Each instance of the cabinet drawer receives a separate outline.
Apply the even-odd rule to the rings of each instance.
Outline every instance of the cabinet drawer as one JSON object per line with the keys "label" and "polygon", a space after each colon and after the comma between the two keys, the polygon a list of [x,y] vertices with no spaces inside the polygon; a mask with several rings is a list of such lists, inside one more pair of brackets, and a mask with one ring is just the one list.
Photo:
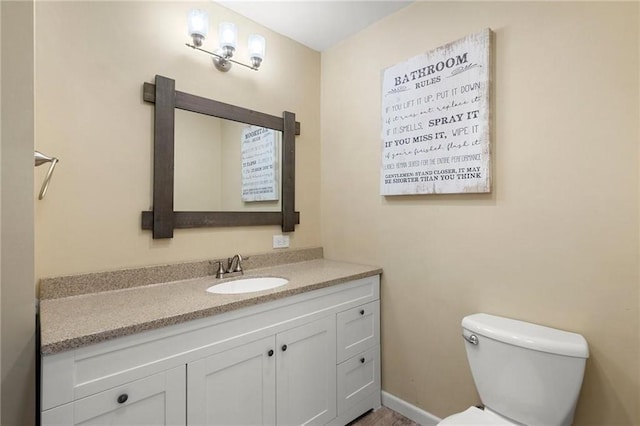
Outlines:
{"label": "cabinet drawer", "polygon": [[375,391],[380,391],[380,347],[376,346],[338,365],[337,372],[338,413],[342,413]]}
{"label": "cabinet drawer", "polygon": [[375,301],[337,314],[337,355],[338,363],[346,360],[374,346],[379,344],[379,301]]}

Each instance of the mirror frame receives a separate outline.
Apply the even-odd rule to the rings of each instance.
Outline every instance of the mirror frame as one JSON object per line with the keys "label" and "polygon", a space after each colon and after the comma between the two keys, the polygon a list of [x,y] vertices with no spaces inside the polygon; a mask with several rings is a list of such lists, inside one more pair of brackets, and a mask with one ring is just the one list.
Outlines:
{"label": "mirror frame", "polygon": [[[296,224],[300,224],[300,213],[295,211],[295,136],[300,134],[300,123],[296,122],[294,113],[285,111],[282,117],[275,116],[175,90],[175,80],[156,74],[155,84],[143,82],[143,101],[154,104],[153,203],[152,211],[142,211],[142,230],[152,230],[154,239],[165,238],[173,238],[173,230],[179,228],[281,225],[283,232],[293,232]],[[281,131],[282,135],[281,184],[281,211],[270,212],[252,211],[248,212],[236,211],[174,211],[174,150],[175,108],[220,118]]]}

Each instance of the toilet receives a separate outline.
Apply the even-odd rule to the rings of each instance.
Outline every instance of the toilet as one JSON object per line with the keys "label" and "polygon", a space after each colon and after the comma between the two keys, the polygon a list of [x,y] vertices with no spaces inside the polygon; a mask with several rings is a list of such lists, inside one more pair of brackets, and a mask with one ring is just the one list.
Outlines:
{"label": "toilet", "polygon": [[586,360],[589,356],[588,344],[582,335],[520,321],[481,313],[465,317],[462,321],[463,335],[468,360],[476,387],[485,409],[471,407],[464,411],[447,417],[437,424],[444,426],[459,425],[542,425],[546,426],[571,425],[583,378]]}

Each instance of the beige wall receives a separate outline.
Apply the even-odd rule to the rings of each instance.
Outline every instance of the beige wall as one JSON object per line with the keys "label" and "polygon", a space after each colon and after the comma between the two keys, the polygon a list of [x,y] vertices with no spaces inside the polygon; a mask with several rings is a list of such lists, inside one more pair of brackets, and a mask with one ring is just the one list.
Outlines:
{"label": "beige wall", "polygon": [[174,210],[179,211],[205,211],[222,210],[221,196],[223,185],[221,181],[221,168],[227,160],[221,155],[221,119],[178,109],[175,109],[174,164]]}
{"label": "beige wall", "polygon": [[[177,230],[172,240],[152,240],[150,232],[140,230],[140,212],[151,208],[152,142],[153,106],[142,101],[142,83],[153,82],[156,73],[176,80],[176,89],[276,115],[286,110],[295,112],[301,124],[301,135],[296,138],[296,207],[301,213],[301,223],[291,237],[291,247],[320,246],[319,156],[320,152],[319,128],[320,54],[265,29],[211,2],[137,2],[36,2],[36,148],[61,158],[46,198],[36,206],[36,278],[179,261],[219,258],[239,252],[244,254],[271,251],[272,235],[282,232],[278,226],[215,229]],[[210,12],[211,34],[205,44],[211,48],[217,39],[217,23],[228,19],[238,24],[240,43],[238,57],[243,58],[247,37],[252,32],[262,33],[267,39],[266,57],[259,73],[236,66],[226,75],[215,70],[209,56],[183,46],[190,40],[186,34],[186,14],[193,7],[205,8]],[[38,186],[46,170],[38,170],[35,178]]]}
{"label": "beige wall", "polygon": [[[2,95],[2,88],[0,84],[0,165],[2,160],[2,107],[1,103]],[[3,245],[1,225],[0,227],[0,307],[2,301],[1,297],[2,279],[2,243]],[[2,335],[1,331],[2,329],[1,314],[0,316],[0,370],[1,372],[2,360]],[[2,222],[2,183],[1,172],[0,175],[0,225]],[[2,8],[0,5],[0,48],[2,44]],[[2,80],[2,61],[1,48],[0,51],[0,83]],[[2,418],[2,399],[0,396],[0,419]],[[0,394],[1,396],[1,385],[0,387]]]}
{"label": "beige wall", "polygon": [[[639,99],[638,3],[417,2],[322,54],[322,237],[326,257],[376,264],[384,268],[382,297],[383,389],[442,418],[478,402],[460,336],[460,318],[475,312],[487,312],[583,333],[589,343],[591,352],[576,418],[576,424],[640,424],[639,401],[638,159]],[[389,66],[486,27],[495,30],[493,192],[488,195],[453,195],[385,197],[379,196],[381,71]]]}
{"label": "beige wall", "polygon": [[[0,165],[2,160],[2,107],[1,103],[2,95],[2,88],[0,84]],[[2,243],[3,245],[1,225],[0,227],[0,307],[2,301],[1,297],[2,279]],[[2,360],[2,335],[1,331],[2,329],[1,314],[0,316],[0,370],[1,372]],[[2,183],[1,172],[0,175],[0,225],[2,222]],[[2,44],[2,7],[0,7],[0,48]],[[2,80],[2,61],[1,48],[0,51],[0,83]],[[2,417],[2,399],[0,396],[0,420]],[[1,392],[1,385],[0,390]]]}
{"label": "beige wall", "polygon": [[2,101],[1,190],[1,267],[0,279],[1,302],[0,313],[1,331],[1,397],[2,413],[0,424],[10,426],[26,426],[35,424],[35,343],[34,238],[33,157],[34,135],[34,95],[33,70],[34,62],[33,39],[33,0],[19,1],[2,1],[0,5],[2,18],[1,75]]}
{"label": "beige wall", "polygon": [[[2,95],[2,85],[0,84],[0,165],[2,160],[2,107],[1,103]],[[2,284],[2,247],[3,243],[2,236],[2,230],[0,226],[0,307],[2,302],[1,294]],[[0,314],[0,372],[2,367],[2,319]],[[2,222],[2,178],[0,172],[0,225]],[[0,48],[2,45],[2,8],[0,5]],[[0,50],[0,82],[2,81],[2,62],[1,47]],[[2,398],[0,397],[0,420],[2,417]],[[1,385],[0,387],[0,394],[1,396]]]}

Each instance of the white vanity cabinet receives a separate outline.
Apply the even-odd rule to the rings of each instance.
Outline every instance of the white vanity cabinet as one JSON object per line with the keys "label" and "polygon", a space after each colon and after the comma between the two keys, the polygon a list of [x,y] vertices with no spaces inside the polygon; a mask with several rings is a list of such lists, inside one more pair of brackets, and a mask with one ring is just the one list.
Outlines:
{"label": "white vanity cabinet", "polygon": [[324,424],[336,417],[335,334],[335,316],[330,316],[230,350],[187,364],[188,424],[217,426],[244,425],[269,425]]}
{"label": "white vanity cabinet", "polygon": [[380,405],[379,304],[379,276],[375,275],[183,323],[107,341],[42,357],[41,398],[43,426],[104,424],[115,425],[281,425],[322,424],[344,425],[365,412]]}
{"label": "white vanity cabinet", "polygon": [[362,408],[370,404],[368,400],[373,393],[379,394],[381,389],[380,374],[380,324],[379,299],[371,302],[337,313],[337,407],[339,413],[362,412]]}
{"label": "white vanity cabinet", "polygon": [[283,332],[276,336],[277,356],[277,425],[326,424],[336,416],[336,328],[335,315],[331,315],[323,320]]}
{"label": "white vanity cabinet", "polygon": [[276,402],[275,387],[276,383],[275,346],[275,337],[271,336],[233,348],[187,364],[188,376],[187,384],[188,406],[187,416],[190,424],[205,425],[274,425],[276,418]]}
{"label": "white vanity cabinet", "polygon": [[124,426],[145,425],[184,425],[186,420],[185,369],[183,365],[170,370],[163,372],[98,393],[58,407],[47,410],[42,413],[42,425],[120,425]]}

